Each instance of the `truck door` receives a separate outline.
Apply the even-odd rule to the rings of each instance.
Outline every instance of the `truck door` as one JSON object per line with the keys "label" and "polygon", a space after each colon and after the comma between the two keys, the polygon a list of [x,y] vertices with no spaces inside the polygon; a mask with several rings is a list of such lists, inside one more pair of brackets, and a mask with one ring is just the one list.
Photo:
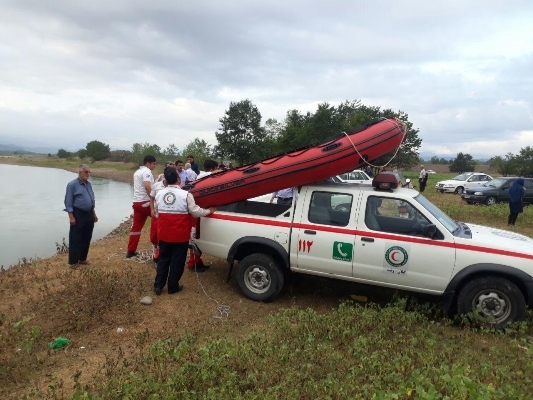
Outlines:
{"label": "truck door", "polygon": [[424,236],[424,229],[429,224],[439,225],[428,212],[424,213],[421,205],[412,199],[406,200],[397,199],[378,192],[365,192],[361,203],[362,208],[357,221],[358,235],[354,247],[354,278],[365,280],[388,286],[409,289],[421,289],[442,292],[450,280],[455,263],[456,253],[453,237],[447,230],[440,228],[433,239]]}
{"label": "truck door", "polygon": [[316,191],[310,191],[306,193],[305,199],[299,199],[306,202],[299,221],[294,223],[292,232],[291,247],[291,269],[319,275],[333,275],[351,277],[355,231],[353,222],[354,218],[354,195],[338,192]]}

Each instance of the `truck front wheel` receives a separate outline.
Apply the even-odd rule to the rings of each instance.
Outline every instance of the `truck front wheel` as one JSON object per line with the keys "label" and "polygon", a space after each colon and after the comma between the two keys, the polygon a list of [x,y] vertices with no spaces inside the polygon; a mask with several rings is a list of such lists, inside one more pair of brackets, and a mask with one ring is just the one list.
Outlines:
{"label": "truck front wheel", "polygon": [[240,261],[237,272],[238,283],[240,288],[244,295],[250,299],[257,301],[268,302],[274,300],[281,290],[284,283],[284,275],[277,263],[271,256],[265,254],[256,253],[247,256]]}
{"label": "truck front wheel", "polygon": [[526,303],[523,294],[515,284],[506,279],[498,277],[486,277],[472,280],[463,287],[459,294],[457,301],[458,310],[459,314],[465,314],[473,312],[483,324],[487,324],[497,329],[502,329],[511,323],[523,319],[526,311]]}

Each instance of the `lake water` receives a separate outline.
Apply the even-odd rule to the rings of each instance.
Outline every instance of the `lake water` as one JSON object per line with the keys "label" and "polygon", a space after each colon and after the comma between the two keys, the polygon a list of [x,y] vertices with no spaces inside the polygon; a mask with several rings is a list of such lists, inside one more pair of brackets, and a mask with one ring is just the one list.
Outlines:
{"label": "lake water", "polygon": [[[76,178],[78,174],[59,169],[8,165],[0,165],[0,265],[7,267],[17,263],[22,257],[31,258],[45,258],[56,254],[56,243],[62,243],[64,237],[68,243],[69,224],[68,215],[64,210],[64,198],[67,183]],[[99,219],[93,233],[93,241],[103,238],[114,229],[132,213],[132,187],[128,184],[100,178],[89,178],[95,193],[97,215]]]}

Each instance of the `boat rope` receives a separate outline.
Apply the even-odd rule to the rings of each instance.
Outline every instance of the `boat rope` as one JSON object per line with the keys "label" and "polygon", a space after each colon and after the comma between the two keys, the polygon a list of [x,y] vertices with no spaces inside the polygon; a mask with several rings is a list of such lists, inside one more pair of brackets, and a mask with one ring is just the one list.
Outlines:
{"label": "boat rope", "polygon": [[216,303],[216,308],[219,314],[220,315],[213,315],[212,317],[216,319],[223,320],[227,320],[229,315],[230,307],[230,306],[220,304],[217,300],[211,297],[206,291],[199,278],[199,274],[196,270],[195,272],[197,281],[202,290],[207,298],[212,301]]}
{"label": "boat rope", "polygon": [[[138,250],[136,256],[129,258],[125,258],[122,253],[117,253],[111,254],[108,258],[108,260],[115,258],[121,257],[125,260],[134,262],[139,263],[153,262],[154,252],[154,248],[150,249]],[[219,314],[212,317],[221,320],[227,320],[229,315],[230,307],[226,305],[220,304],[220,302],[210,296],[209,296],[199,278],[199,275],[197,271],[195,271],[197,281],[203,292],[208,299],[216,303],[216,308]],[[154,269],[158,265],[154,262]]]}
{"label": "boat rope", "polygon": [[[387,166],[396,156],[401,146],[401,144],[399,145],[392,156],[385,164],[381,166],[372,164],[364,159],[363,155],[361,155],[354,143],[352,141],[349,135],[345,132],[343,132],[343,133],[348,139],[352,146],[356,152],[360,157],[363,160],[365,160],[365,163],[375,168],[383,168]],[[385,120],[389,121],[398,127],[401,131],[403,127],[404,134],[403,132],[402,144],[405,138],[407,131],[406,125],[402,122],[400,121],[396,122],[392,120],[388,119]]]}
{"label": "boat rope", "polygon": [[138,250],[136,256],[127,259],[123,253],[117,253],[111,254],[108,258],[108,260],[117,257],[123,258],[124,260],[139,263],[153,262],[154,253],[154,249],[153,248],[149,249]]}

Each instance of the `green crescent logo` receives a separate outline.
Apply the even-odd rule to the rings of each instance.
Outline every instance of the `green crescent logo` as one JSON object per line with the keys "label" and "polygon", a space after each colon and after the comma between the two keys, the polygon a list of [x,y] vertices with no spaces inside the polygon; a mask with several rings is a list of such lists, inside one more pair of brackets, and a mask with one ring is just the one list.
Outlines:
{"label": "green crescent logo", "polygon": [[385,258],[388,264],[394,267],[400,267],[406,264],[408,260],[408,255],[407,251],[403,248],[399,246],[393,246],[386,251]]}
{"label": "green crescent logo", "polygon": [[163,201],[165,204],[166,205],[171,205],[175,203],[176,201],[176,197],[174,193],[172,192],[167,192],[163,197]]}

